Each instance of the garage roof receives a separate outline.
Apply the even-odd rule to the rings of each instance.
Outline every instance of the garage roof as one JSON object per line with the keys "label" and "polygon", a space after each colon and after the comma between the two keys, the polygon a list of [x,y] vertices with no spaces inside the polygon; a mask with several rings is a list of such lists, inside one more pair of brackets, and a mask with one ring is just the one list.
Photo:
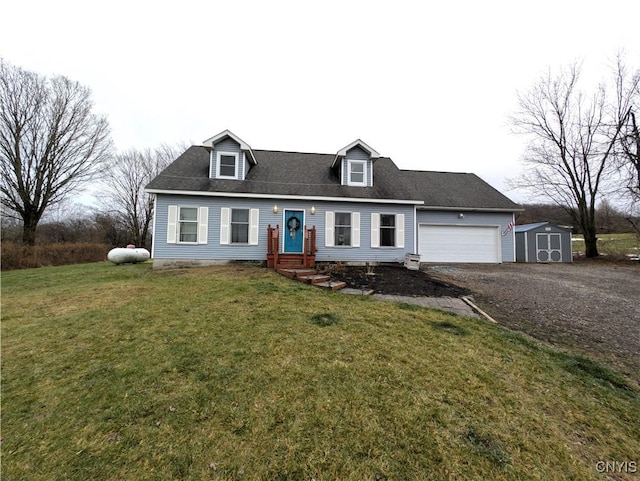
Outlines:
{"label": "garage roof", "polygon": [[424,206],[418,208],[452,208],[464,210],[489,210],[515,212],[524,210],[520,206],[494,188],[475,174],[469,173],[439,172],[433,171],[401,170],[403,179],[424,202]]}

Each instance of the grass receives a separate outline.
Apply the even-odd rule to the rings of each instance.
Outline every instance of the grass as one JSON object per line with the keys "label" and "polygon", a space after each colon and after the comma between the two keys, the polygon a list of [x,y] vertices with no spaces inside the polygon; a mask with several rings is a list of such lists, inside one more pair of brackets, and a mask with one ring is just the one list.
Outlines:
{"label": "grass", "polygon": [[[119,266],[99,263],[7,272],[2,275],[2,479],[137,480],[176,479],[187,480],[360,480],[457,479],[528,480],[603,479],[596,467],[599,461],[636,462],[640,446],[640,395],[617,374],[588,359],[575,357],[494,325],[426,309],[407,309],[401,304],[325,291],[282,278],[270,271],[249,266],[152,271],[149,264]],[[620,472],[615,479],[634,479],[635,474]]]}
{"label": "grass", "polygon": [[[616,256],[621,256],[632,255],[636,256],[640,254],[640,240],[636,234],[632,233],[624,233],[620,234],[597,234],[599,255]],[[583,236],[579,234],[572,235],[573,241],[572,245],[574,253],[580,253],[584,254],[585,250]]]}

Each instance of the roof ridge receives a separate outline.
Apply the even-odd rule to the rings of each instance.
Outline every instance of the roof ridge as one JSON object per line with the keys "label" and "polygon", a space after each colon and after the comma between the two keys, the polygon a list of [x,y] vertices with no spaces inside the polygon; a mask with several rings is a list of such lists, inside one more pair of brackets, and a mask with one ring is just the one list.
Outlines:
{"label": "roof ridge", "polygon": [[335,154],[324,153],[318,152],[311,152],[293,151],[281,150],[259,149],[251,149],[255,152],[259,152],[282,153],[299,154],[308,155],[316,155],[331,156],[335,156]]}
{"label": "roof ridge", "polygon": [[477,176],[477,174],[470,172],[458,172],[448,171],[430,170],[408,169],[400,169],[401,172],[408,172],[415,173],[413,172],[426,173],[435,173],[450,174],[471,175]]}

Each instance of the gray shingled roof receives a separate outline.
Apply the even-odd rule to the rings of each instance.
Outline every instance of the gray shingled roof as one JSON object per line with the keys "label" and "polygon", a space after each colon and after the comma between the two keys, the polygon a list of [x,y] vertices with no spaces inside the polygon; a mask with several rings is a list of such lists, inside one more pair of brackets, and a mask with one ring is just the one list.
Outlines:
{"label": "gray shingled roof", "polygon": [[417,193],[420,199],[424,201],[424,206],[418,207],[431,207],[473,209],[502,210],[509,211],[522,210],[522,208],[476,175],[468,173],[402,170],[401,174],[404,181],[415,194]]}
{"label": "gray shingled roof", "polygon": [[258,150],[252,150],[258,163],[251,168],[244,181],[209,179],[210,148],[200,146],[192,146],[146,186],[150,190],[168,190],[200,192],[218,192],[302,196],[339,197],[370,199],[398,199],[420,201],[419,197],[410,191],[402,182],[398,182],[400,171],[390,158],[379,158],[373,162],[374,187],[353,187],[341,185],[337,171],[331,167],[335,154],[316,154]]}
{"label": "gray shingled roof", "polygon": [[518,210],[520,207],[474,174],[400,170],[390,158],[382,157],[374,160],[373,169],[374,187],[353,187],[341,185],[336,169],[330,169],[336,154],[322,154],[253,150],[258,165],[252,166],[244,181],[209,179],[210,147],[192,146],[147,185],[147,189],[153,191],[210,192],[220,193],[323,197],[336,197],[372,199],[424,201],[424,207],[469,208],[511,210]]}

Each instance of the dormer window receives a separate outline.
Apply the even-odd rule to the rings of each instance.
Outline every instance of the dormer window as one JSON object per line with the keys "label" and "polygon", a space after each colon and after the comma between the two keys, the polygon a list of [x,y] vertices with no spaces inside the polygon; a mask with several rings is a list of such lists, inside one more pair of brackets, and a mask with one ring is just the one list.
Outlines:
{"label": "dormer window", "polygon": [[258,164],[249,145],[227,129],[218,134],[203,142],[204,147],[211,149],[209,171],[209,177],[213,179],[225,179],[244,180],[244,177],[251,167]]}
{"label": "dormer window", "polygon": [[376,159],[381,158],[378,153],[362,141],[358,139],[337,152],[331,167],[337,171],[342,185],[365,187],[373,187],[373,166]]}
{"label": "dormer window", "polygon": [[348,159],[348,185],[353,186],[366,186],[367,171],[367,162],[365,161],[354,160]]}
{"label": "dormer window", "polygon": [[238,153],[230,152],[217,152],[217,173],[216,177],[226,179],[238,179]]}

